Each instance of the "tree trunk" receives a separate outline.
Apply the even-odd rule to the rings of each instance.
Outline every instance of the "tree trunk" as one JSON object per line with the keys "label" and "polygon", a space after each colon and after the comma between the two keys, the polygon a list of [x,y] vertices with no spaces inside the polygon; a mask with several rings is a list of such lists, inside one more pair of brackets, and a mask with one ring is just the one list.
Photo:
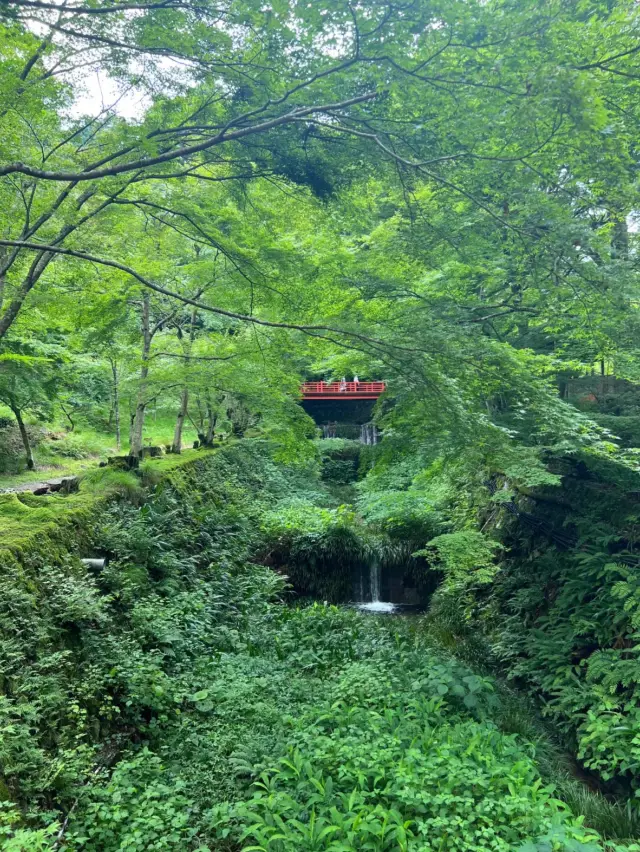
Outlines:
{"label": "tree trunk", "polygon": [[187,388],[184,388],[182,392],[180,406],[175,428],[171,452],[179,454],[181,452],[182,440],[182,434],[184,422],[187,414],[189,392]]}
{"label": "tree trunk", "polygon": [[35,469],[35,463],[31,446],[27,430],[23,420],[22,415],[20,410],[11,406],[11,409],[16,419],[25,451],[26,455],[26,459],[27,469],[31,471]]}
{"label": "tree trunk", "polygon": [[[188,410],[189,391],[188,380],[190,369],[190,362],[187,358],[185,370],[185,386],[182,391],[179,411],[176,423],[171,451],[173,453],[181,453],[182,434],[184,423]],[[197,309],[194,308],[191,315],[190,330],[187,344],[185,348],[185,354],[190,357],[192,350],[194,341],[197,316]]]}
{"label": "tree trunk", "polygon": [[[146,408],[146,403],[141,399],[137,404],[132,426],[130,452],[130,456],[140,457],[142,451],[143,441],[143,431]],[[146,389],[146,385],[141,386],[141,394]]]}
{"label": "tree trunk", "polygon": [[[48,266],[56,258],[56,253],[43,251],[38,253],[34,259],[26,276],[18,290],[14,292],[6,308],[0,317],[0,339],[4,338],[22,309],[27,298]],[[61,245],[68,236],[113,203],[131,181],[128,181],[108,197],[102,201],[92,210],[80,216],[75,222],[65,224],[58,233],[47,242],[51,245]],[[77,200],[71,193],[76,184],[72,182],[66,185],[52,202],[49,208],[30,226],[25,222],[24,238],[31,239],[36,236],[41,227],[46,224],[67,200],[77,205]],[[20,250],[10,252],[0,268],[6,273],[20,255]],[[80,210],[81,205],[75,209]]]}
{"label": "tree trunk", "polygon": [[130,450],[130,455],[136,457],[141,455],[143,443],[143,431],[147,400],[149,365],[149,359],[152,337],[150,327],[150,294],[146,291],[143,295],[142,320],[142,333],[143,337],[142,360],[140,372],[140,382],[138,390],[136,407],[131,431]]}
{"label": "tree trunk", "polygon": [[61,405],[61,409],[63,413],[69,422],[70,426],[68,431],[73,432],[75,428],[75,424],[71,416],[67,411],[64,406],[65,405]]}
{"label": "tree trunk", "polygon": [[4,267],[5,259],[8,253],[8,249],[4,249],[4,250],[0,248],[0,314],[2,313],[4,298],[4,293],[6,281],[6,272],[4,271]]}
{"label": "tree trunk", "polygon": [[[131,413],[130,410],[129,417],[129,446],[131,447],[133,440],[133,427],[135,419],[135,412]],[[131,402],[129,399],[129,410],[130,408]]]}
{"label": "tree trunk", "polygon": [[210,404],[207,407],[208,422],[208,426],[206,436],[206,442],[207,446],[211,445],[215,436],[215,428],[217,420],[217,416],[213,412]]}
{"label": "tree trunk", "polygon": [[115,359],[111,359],[111,363],[113,384],[113,408],[115,420],[116,446],[118,452],[120,452],[121,446],[121,430],[120,415],[119,392],[119,379],[117,369],[117,364]]}
{"label": "tree trunk", "polygon": [[205,429],[206,420],[203,411],[202,401],[200,395],[196,393],[196,404],[198,415],[198,421],[196,425],[198,433],[203,433]]}
{"label": "tree trunk", "polygon": [[[17,317],[32,289],[38,281],[55,255],[50,252],[40,252],[33,261],[25,279],[8,304],[0,319],[0,339],[4,338]],[[67,229],[63,228],[61,234],[64,236],[56,238],[53,242],[61,241],[67,233]]]}

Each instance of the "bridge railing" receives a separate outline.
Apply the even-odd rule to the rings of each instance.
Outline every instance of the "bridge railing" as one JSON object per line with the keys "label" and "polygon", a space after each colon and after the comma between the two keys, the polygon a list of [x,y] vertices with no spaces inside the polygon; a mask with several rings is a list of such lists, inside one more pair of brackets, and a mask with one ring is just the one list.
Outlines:
{"label": "bridge railing", "polygon": [[373,382],[357,382],[353,381],[339,382],[321,382],[306,382],[301,385],[301,390],[304,396],[307,396],[344,393],[347,394],[382,394],[386,388],[386,383],[381,381]]}

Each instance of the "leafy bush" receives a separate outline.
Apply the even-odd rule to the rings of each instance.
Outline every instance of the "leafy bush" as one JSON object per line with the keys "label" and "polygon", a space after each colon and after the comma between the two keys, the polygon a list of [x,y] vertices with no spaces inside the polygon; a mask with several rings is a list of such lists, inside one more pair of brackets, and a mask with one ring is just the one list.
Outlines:
{"label": "leafy bush", "polygon": [[596,414],[592,417],[598,424],[606,429],[619,440],[621,446],[627,448],[636,448],[640,447],[640,415],[636,414],[632,415],[624,415],[616,416],[612,414]]}
{"label": "leafy bush", "polygon": [[133,472],[107,468],[97,468],[85,474],[81,481],[81,489],[90,493],[103,495],[107,498],[117,496],[124,498],[134,503],[139,502],[144,495],[140,481]]}
{"label": "leafy bush", "polygon": [[320,451],[322,463],[322,479],[326,482],[342,485],[354,482],[357,477],[362,446],[359,442],[336,438],[338,439],[325,439],[316,441],[316,445]]}
{"label": "leafy bush", "polygon": [[287,574],[297,591],[303,595],[322,598],[334,602],[352,600],[355,578],[371,556],[373,542],[358,522],[353,512],[344,508],[324,509],[309,505],[301,504],[266,513],[263,522],[264,541],[262,559],[268,564]]}
{"label": "leafy bush", "polygon": [[357,460],[351,459],[328,458],[323,461],[322,474],[323,480],[339,484],[348,484],[355,480],[357,472]]}
{"label": "leafy bush", "polygon": [[[464,586],[455,571],[447,588],[437,595],[429,621],[431,634],[447,647],[459,649],[465,658],[498,666],[514,682],[544,699],[544,710],[577,758],[605,782],[617,782],[609,788],[636,791],[640,774],[640,751],[635,736],[640,720],[640,672],[636,649],[640,595],[637,582],[638,509],[635,495],[640,491],[640,476],[619,464],[584,453],[578,457],[553,459],[553,472],[562,476],[562,487],[527,490],[527,497],[518,497],[518,513],[507,513],[496,504],[486,511],[486,527],[500,537],[507,550],[502,551],[498,571],[487,558],[478,584],[472,569]],[[455,563],[465,550],[470,560],[475,549],[462,541],[459,556],[449,549]]]}
{"label": "leafy bush", "polygon": [[95,852],[113,849],[125,849],[142,852],[162,852],[192,848],[196,845],[198,816],[194,813],[195,805],[184,793],[185,784],[166,771],[159,758],[144,747],[134,758],[121,760],[110,777],[102,783],[94,783],[87,792],[86,799],[67,839],[72,848]]}
{"label": "leafy bush", "polygon": [[436,565],[441,566],[446,577],[450,582],[464,585],[468,583],[490,583],[498,569],[495,560],[496,551],[503,549],[499,542],[489,539],[480,532],[473,530],[461,530],[456,532],[443,534],[430,540],[425,548],[414,554],[432,558]]}
{"label": "leafy bush", "polygon": [[55,456],[77,460],[84,459],[101,454],[104,450],[105,442],[104,438],[81,432],[71,433],[47,433],[43,449]]}
{"label": "leafy bush", "polygon": [[363,489],[357,505],[367,523],[388,535],[393,539],[413,543],[413,549],[421,547],[438,532],[442,530],[444,520],[440,508],[430,496],[418,491],[384,490],[386,491],[368,490]]}
{"label": "leafy bush", "polygon": [[4,852],[48,852],[54,849],[55,838],[60,828],[58,823],[52,823],[45,828],[36,830],[25,828],[22,824],[22,814],[9,802],[0,802],[0,842]]}

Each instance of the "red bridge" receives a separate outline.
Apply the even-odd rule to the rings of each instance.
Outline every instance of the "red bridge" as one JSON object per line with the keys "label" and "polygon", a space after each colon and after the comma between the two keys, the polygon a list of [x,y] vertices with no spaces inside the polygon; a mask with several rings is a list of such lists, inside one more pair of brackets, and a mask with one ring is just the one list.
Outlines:
{"label": "red bridge", "polygon": [[340,381],[331,383],[323,382],[306,382],[301,385],[301,390],[304,400],[320,400],[335,399],[340,400],[344,399],[375,400],[386,390],[386,383],[381,381],[369,382]]}

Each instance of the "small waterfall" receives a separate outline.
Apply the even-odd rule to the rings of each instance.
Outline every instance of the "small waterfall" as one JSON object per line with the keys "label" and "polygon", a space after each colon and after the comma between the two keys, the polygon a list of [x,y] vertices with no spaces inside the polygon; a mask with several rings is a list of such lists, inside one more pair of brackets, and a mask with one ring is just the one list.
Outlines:
{"label": "small waterfall", "polygon": [[376,559],[372,561],[370,568],[370,594],[372,603],[380,603],[380,590],[381,568],[379,561]]}
{"label": "small waterfall", "polygon": [[360,442],[366,445],[374,445],[378,443],[379,434],[376,425],[373,423],[366,423],[361,426],[360,435]]}
{"label": "small waterfall", "polygon": [[[388,602],[380,601],[381,577],[382,565],[378,559],[373,558],[369,565],[369,587],[370,601],[358,604],[358,608],[366,611],[382,613],[392,613],[395,609],[395,604]],[[362,580],[361,574],[361,598],[363,597]]]}

